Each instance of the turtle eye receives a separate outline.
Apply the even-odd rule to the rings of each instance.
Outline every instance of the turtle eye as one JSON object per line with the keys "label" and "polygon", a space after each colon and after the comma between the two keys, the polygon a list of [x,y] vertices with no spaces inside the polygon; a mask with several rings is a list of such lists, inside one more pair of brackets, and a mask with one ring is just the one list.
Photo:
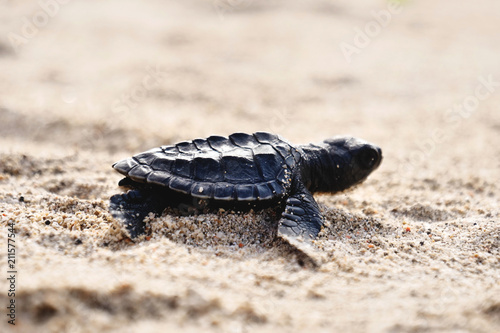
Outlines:
{"label": "turtle eye", "polygon": [[367,147],[361,151],[359,157],[359,161],[361,168],[366,169],[372,169],[378,162],[380,158],[380,156],[379,152],[375,149],[371,147]]}

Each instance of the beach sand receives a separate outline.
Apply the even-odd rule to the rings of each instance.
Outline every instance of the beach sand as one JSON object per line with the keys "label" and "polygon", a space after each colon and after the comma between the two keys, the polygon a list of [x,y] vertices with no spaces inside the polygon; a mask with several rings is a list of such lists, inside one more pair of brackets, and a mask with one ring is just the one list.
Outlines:
{"label": "beach sand", "polygon": [[[0,325],[2,332],[301,332],[500,332],[500,113],[500,65],[499,2],[488,0],[471,2],[439,1],[405,1],[396,12],[384,1],[195,1],[95,1],[89,0],[49,6],[45,17],[38,1],[0,2],[0,64],[0,212],[1,218],[0,303],[5,312],[8,305],[7,224],[14,224],[16,247],[16,326],[8,324],[4,313]],[[204,215],[148,217],[151,235],[132,242],[108,212],[109,197],[121,191],[116,184],[122,177],[110,167],[114,162],[150,148],[192,138],[267,130],[281,135],[293,143],[319,142],[334,135],[351,134],[383,147],[384,163],[360,186],[343,194],[316,196],[327,222],[314,246],[325,258],[318,268],[309,267],[290,247],[275,241],[277,219],[273,211],[237,213],[227,211]]]}

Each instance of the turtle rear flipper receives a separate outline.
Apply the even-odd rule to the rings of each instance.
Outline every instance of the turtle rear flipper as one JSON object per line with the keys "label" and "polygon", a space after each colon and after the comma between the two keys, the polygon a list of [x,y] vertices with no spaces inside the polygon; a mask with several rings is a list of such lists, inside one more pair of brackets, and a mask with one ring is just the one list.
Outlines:
{"label": "turtle rear flipper", "polygon": [[292,186],[293,191],[287,200],[285,209],[279,222],[278,229],[278,236],[283,239],[309,257],[315,265],[320,265],[323,260],[323,256],[319,252],[312,244],[312,240],[316,238],[320,231],[323,224],[322,217],[319,207],[313,196],[305,187],[298,176],[294,178]]}
{"label": "turtle rear flipper", "polygon": [[145,225],[143,221],[146,216],[151,212],[160,215],[164,207],[157,196],[153,192],[141,190],[131,190],[122,194],[116,194],[110,198],[110,211],[112,216],[124,225],[132,238],[139,236],[145,232]]}

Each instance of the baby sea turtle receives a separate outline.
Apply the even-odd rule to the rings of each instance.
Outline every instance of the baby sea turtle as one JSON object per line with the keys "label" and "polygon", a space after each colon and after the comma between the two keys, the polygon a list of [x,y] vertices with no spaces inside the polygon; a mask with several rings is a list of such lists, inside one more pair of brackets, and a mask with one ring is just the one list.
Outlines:
{"label": "baby sea turtle", "polygon": [[112,197],[110,207],[114,217],[124,221],[132,237],[144,232],[143,218],[150,212],[161,213],[165,207],[177,205],[186,200],[204,201],[213,207],[225,206],[229,203],[250,204],[252,208],[262,208],[272,206],[281,207],[282,211],[278,226],[278,235],[286,239],[309,241],[317,236],[323,224],[321,212],[312,194],[320,192],[337,193],[362,182],[379,166],[382,160],[381,148],[359,139],[350,137],[337,137],[315,144],[294,146],[279,136],[264,132],[257,132],[253,134],[235,133],[227,137],[215,136],[159,147],[120,161],[113,165],[114,169],[127,177],[118,184],[133,189],[125,194],[119,194]]}

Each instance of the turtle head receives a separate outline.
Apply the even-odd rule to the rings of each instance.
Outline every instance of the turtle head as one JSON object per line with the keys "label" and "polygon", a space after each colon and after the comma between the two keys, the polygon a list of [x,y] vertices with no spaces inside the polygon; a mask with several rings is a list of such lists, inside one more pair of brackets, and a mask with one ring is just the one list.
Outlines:
{"label": "turtle head", "polygon": [[382,160],[382,149],[363,140],[352,137],[336,137],[334,138],[325,140],[324,142],[329,153],[329,165],[333,182],[329,182],[331,187],[330,191],[336,192],[344,190],[352,186],[363,182],[374,170],[378,168]]}
{"label": "turtle head", "polygon": [[315,192],[329,192],[333,193],[343,191],[351,187],[364,181],[380,164],[382,160],[382,152],[380,148],[363,140],[351,137],[335,137],[324,141],[322,145],[316,146],[310,146],[310,149],[305,149],[307,155],[310,156],[308,169],[305,182],[310,191]]}

